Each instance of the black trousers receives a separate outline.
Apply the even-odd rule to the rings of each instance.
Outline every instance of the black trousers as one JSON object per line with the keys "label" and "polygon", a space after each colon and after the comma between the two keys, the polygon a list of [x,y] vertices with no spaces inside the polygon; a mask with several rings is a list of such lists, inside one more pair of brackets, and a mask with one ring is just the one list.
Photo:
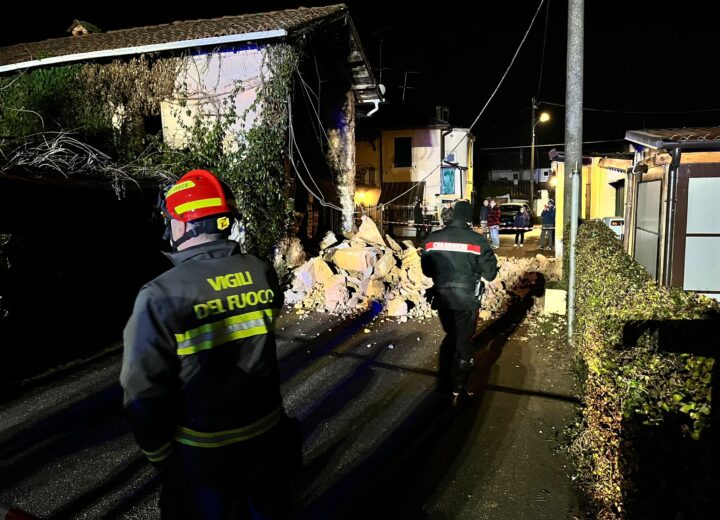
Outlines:
{"label": "black trousers", "polygon": [[449,383],[453,392],[459,392],[465,387],[472,364],[474,349],[472,342],[472,337],[476,329],[478,306],[471,310],[453,310],[439,307],[438,312],[441,323],[446,335],[443,340],[440,348],[439,375],[441,382]]}
{"label": "black trousers", "polygon": [[161,481],[160,508],[162,520],[283,520],[293,518],[293,504],[291,480],[293,469],[292,447],[287,423],[283,422],[268,432],[256,438],[218,448],[197,448],[176,443],[173,454],[159,466]]}

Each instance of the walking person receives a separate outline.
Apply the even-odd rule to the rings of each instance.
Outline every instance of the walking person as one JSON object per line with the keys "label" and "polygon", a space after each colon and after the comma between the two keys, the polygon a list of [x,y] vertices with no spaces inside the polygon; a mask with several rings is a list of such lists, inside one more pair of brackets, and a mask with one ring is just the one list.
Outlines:
{"label": "walking person", "polygon": [[[541,214],[542,224],[539,246],[541,250],[545,249],[550,250],[554,249],[555,239],[555,218],[556,212],[553,199],[549,199]],[[547,242],[547,247],[544,246]]]}
{"label": "walking person", "polygon": [[445,335],[440,348],[439,371],[441,386],[449,385],[453,395],[453,404],[457,404],[463,392],[467,393],[466,386],[469,374],[474,365],[473,356],[474,351],[471,339],[475,331],[483,280],[492,281],[497,273],[497,260],[486,239],[471,229],[472,208],[468,201],[461,200],[455,205],[452,221],[443,229],[430,233],[426,238],[421,259],[424,274],[433,279],[436,294],[433,304],[437,309]]}
{"label": "walking person", "polygon": [[499,231],[501,216],[500,210],[495,200],[491,199],[489,203],[488,218],[487,223],[490,235],[491,246],[495,249],[499,248],[500,244]]}
{"label": "walking person", "polygon": [[253,256],[240,253],[238,243],[227,238],[237,211],[231,190],[207,170],[194,170],[184,175],[164,196],[163,210],[173,251],[167,255],[175,266],[141,288],[124,332],[124,347],[120,382],[124,392],[125,412],[138,445],[161,474],[160,510],[162,519],[289,519],[292,514],[289,471],[290,447],[278,376],[274,324],[284,300],[272,264]]}
{"label": "walking person", "polygon": [[531,229],[530,220],[528,213],[526,211],[524,206],[521,206],[519,211],[515,216],[513,225],[515,232],[515,242],[514,247],[524,247],[524,233]]}

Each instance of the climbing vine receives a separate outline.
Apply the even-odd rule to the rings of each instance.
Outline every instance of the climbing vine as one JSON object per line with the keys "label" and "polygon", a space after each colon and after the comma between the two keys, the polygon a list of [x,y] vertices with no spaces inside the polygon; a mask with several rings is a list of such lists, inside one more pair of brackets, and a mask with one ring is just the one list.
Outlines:
{"label": "climbing vine", "polygon": [[[288,100],[293,73],[297,65],[297,55],[292,47],[285,45],[264,47],[260,83],[254,103],[242,114],[236,113],[235,96],[242,91],[243,85],[236,82],[232,93],[216,102],[213,108],[216,113],[211,117],[197,111],[188,123],[181,115],[193,115],[186,102],[187,92],[179,92],[180,101],[175,115],[181,130],[186,134],[184,147],[179,150],[173,149],[159,139],[154,143],[159,153],[148,154],[148,161],[157,165],[171,177],[176,177],[189,170],[199,168],[209,169],[230,186],[235,194],[245,230],[244,249],[267,259],[272,257],[274,247],[287,232],[292,212],[292,178],[288,175],[285,165],[288,123]],[[251,128],[246,128],[246,117],[251,113],[259,114]]]}
{"label": "climbing vine", "polygon": [[[215,114],[190,110],[186,85],[178,81],[182,68],[191,58],[156,58],[144,56],[102,64],[71,65],[43,68],[20,74],[0,84],[0,135],[3,139],[4,169],[15,166],[59,171],[65,174],[79,173],[109,176],[116,185],[134,178],[156,179],[161,183],[176,179],[186,171],[197,168],[210,169],[230,185],[236,196],[245,228],[245,250],[271,258],[273,246],[286,234],[292,213],[292,181],[285,166],[288,123],[288,98],[298,59],[296,51],[288,44],[264,47],[260,81],[253,105],[243,113],[237,113],[234,98],[244,87],[237,81],[230,95],[216,99]],[[149,132],[145,125],[147,118],[159,116],[161,101],[176,99],[175,116],[186,139],[180,149],[165,142],[161,131]],[[257,115],[251,127],[246,129],[246,118],[250,112]]]}

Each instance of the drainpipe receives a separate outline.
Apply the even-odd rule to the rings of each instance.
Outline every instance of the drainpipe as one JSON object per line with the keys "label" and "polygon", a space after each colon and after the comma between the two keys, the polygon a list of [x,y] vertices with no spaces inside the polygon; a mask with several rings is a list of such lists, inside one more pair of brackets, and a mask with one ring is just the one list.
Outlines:
{"label": "drainpipe", "polygon": [[663,250],[662,277],[657,278],[664,286],[669,287],[672,279],[672,270],[674,235],[674,226],[676,207],[676,197],[679,166],[682,153],[682,149],[679,147],[672,150],[672,160],[669,166],[665,205],[665,224]]}
{"label": "drainpipe", "polygon": [[[440,183],[439,185],[442,189],[442,169],[445,162],[445,137],[452,133],[452,127],[448,126],[446,130],[441,130],[440,155],[441,155],[440,160],[439,173]],[[441,189],[438,191],[442,191]]]}
{"label": "drainpipe", "polygon": [[637,188],[642,174],[647,172],[648,168],[646,164],[642,162],[642,154],[636,152],[634,166],[628,169],[627,178],[628,178],[624,216],[625,220],[624,226],[625,228],[624,247],[627,253],[634,258],[635,227],[637,208]]}
{"label": "drainpipe", "polygon": [[379,106],[380,100],[378,99],[374,99],[372,100],[368,100],[374,104],[374,108],[369,111],[366,115],[366,117],[369,117],[379,110]]}
{"label": "drainpipe", "polygon": [[628,251],[628,246],[629,238],[628,240],[630,225],[630,214],[631,202],[634,191],[632,186],[633,178],[633,166],[626,168],[625,177],[625,198],[623,210],[624,231],[623,240],[623,246],[626,251]]}
{"label": "drainpipe", "polygon": [[440,153],[441,156],[440,161],[440,166],[442,169],[442,164],[444,163],[445,159],[445,137],[450,134],[452,133],[452,129],[453,128],[449,127],[445,130],[441,130],[441,134]]}

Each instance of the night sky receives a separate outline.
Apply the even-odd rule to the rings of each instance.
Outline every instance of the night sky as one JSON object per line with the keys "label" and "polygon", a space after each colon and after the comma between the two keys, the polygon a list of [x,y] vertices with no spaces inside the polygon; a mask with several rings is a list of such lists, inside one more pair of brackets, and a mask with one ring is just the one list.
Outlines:
{"label": "night sky", "polygon": [[[606,149],[621,146],[626,129],[719,125],[720,109],[715,76],[720,64],[713,17],[709,13],[710,1],[675,3],[673,9],[660,8],[664,3],[642,0],[586,0],[584,140],[621,140],[607,145]],[[506,70],[539,5],[541,0],[490,2],[440,2],[427,9],[418,8],[419,2],[359,1],[348,0],[347,5],[378,78],[382,54],[382,81],[387,87],[387,103],[433,114],[435,105],[449,106],[451,124],[465,127],[475,119]],[[531,98],[535,95],[553,119],[537,129],[537,144],[562,142],[564,130],[564,100],[567,10],[567,0],[545,0],[518,58],[484,114],[473,129],[477,147],[529,145],[530,140]],[[17,3],[12,10],[29,10],[10,19],[0,37],[2,45],[64,36],[73,19],[84,19],[106,30],[168,22],[333,3],[318,1],[293,2],[267,0],[235,2],[206,2],[160,9],[149,2],[94,3],[86,6],[73,2],[56,2],[38,9],[33,2]],[[407,72],[405,100],[401,98]]]}

